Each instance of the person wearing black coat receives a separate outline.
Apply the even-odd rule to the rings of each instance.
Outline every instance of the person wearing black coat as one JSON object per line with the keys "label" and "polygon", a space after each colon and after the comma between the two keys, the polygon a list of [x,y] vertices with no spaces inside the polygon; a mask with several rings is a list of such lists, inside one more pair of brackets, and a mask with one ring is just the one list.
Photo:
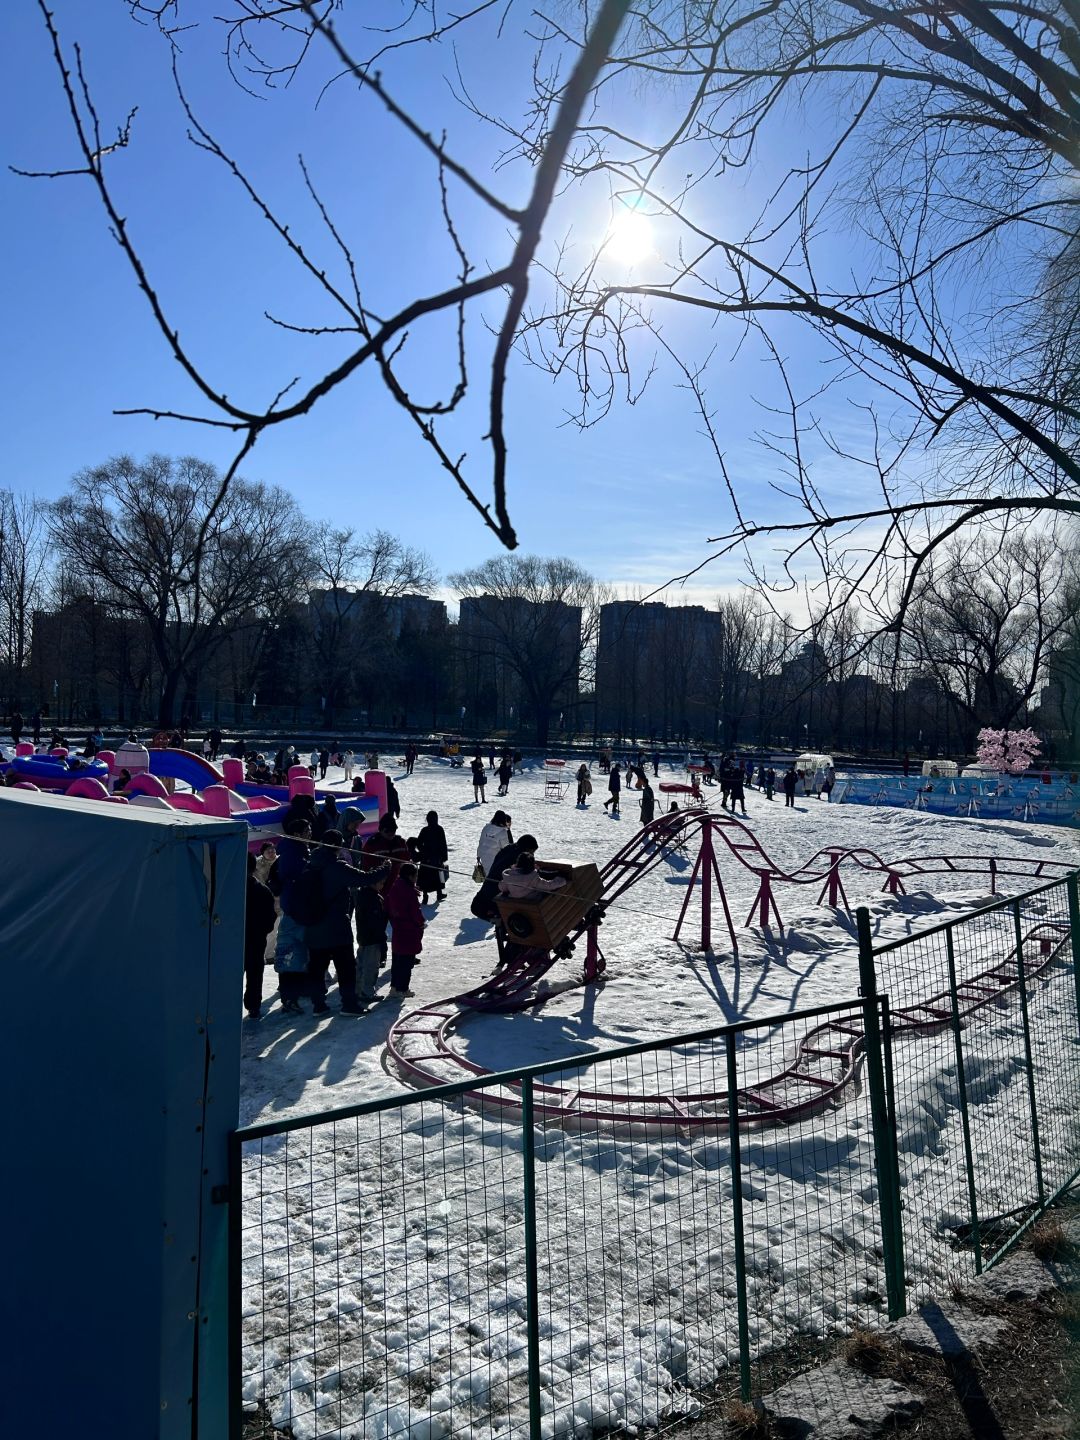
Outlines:
{"label": "person wearing black coat", "polygon": [[618,816],[620,812],[620,801],[622,781],[619,764],[612,764],[609,774],[609,799],[604,802],[605,811],[610,805],[612,816]]}
{"label": "person wearing black coat", "polygon": [[525,835],[501,849],[496,855],[489,868],[484,881],[470,905],[471,913],[482,920],[493,921],[499,917],[495,901],[504,872],[516,863],[519,856],[524,852],[534,853],[538,847],[538,840],[530,835]]}
{"label": "person wearing black coat", "polygon": [[387,812],[395,821],[400,818],[401,810],[400,798],[392,779],[387,774],[386,783]]}
{"label": "person wearing black coat", "polygon": [[371,1004],[379,998],[376,991],[379,972],[387,958],[387,916],[381,892],[382,883],[359,890],[356,895],[356,930],[358,949],[356,960],[359,977],[357,999],[361,1005]]}
{"label": "person wearing black coat", "polygon": [[653,821],[655,813],[655,793],[646,778],[640,804],[640,818],[642,826],[646,826]]}
{"label": "person wearing black coat", "polygon": [[795,793],[798,781],[798,775],[793,763],[784,774],[782,784],[785,796],[785,808],[794,808]]}
{"label": "person wearing black coat", "polygon": [[317,813],[312,822],[312,829],[313,839],[321,841],[326,832],[332,830],[336,831],[342,828],[342,818],[337,809],[335,797],[331,795],[326,798],[322,810]]}
{"label": "person wearing black coat", "polygon": [[324,834],[322,843],[310,860],[310,867],[321,877],[322,918],[306,927],[305,938],[310,954],[308,972],[315,994],[325,993],[327,971],[332,961],[337,976],[343,1014],[354,1015],[362,1013],[363,1008],[357,995],[352,919],[353,892],[376,884],[390,874],[390,864],[384,861],[378,868],[365,871],[355,867],[341,856],[344,838],[339,831],[328,830]]}
{"label": "person wearing black coat", "polygon": [[245,917],[245,985],[243,1001],[246,1012],[253,1019],[259,1019],[262,1000],[263,980],[265,961],[264,957],[267,939],[276,921],[274,898],[269,889],[256,878],[256,857],[249,851],[247,859],[247,879]]}
{"label": "person wearing black coat", "polygon": [[424,905],[428,903],[429,891],[435,891],[437,902],[445,899],[443,873],[443,868],[448,858],[448,850],[444,829],[438,822],[437,811],[427,812],[426,823],[417,836],[417,853],[419,861],[418,884]]}

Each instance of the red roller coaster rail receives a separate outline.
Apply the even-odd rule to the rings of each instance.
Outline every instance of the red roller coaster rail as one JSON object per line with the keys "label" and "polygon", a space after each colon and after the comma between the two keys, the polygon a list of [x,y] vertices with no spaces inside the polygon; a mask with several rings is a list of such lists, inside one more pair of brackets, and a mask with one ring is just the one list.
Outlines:
{"label": "red roller coaster rail", "polygon": [[[934,873],[986,874],[994,891],[1001,877],[1035,879],[1064,874],[1073,868],[1064,862],[1009,856],[911,857],[888,863],[868,848],[822,850],[794,871],[779,870],[747,827],[735,819],[696,809],[662,817],[634,836],[602,869],[603,895],[598,905],[558,949],[565,956],[583,935],[587,940],[585,980],[597,979],[605,964],[596,933],[604,911],[697,832],[701,836],[698,853],[672,939],[679,939],[695,888],[701,889],[701,948],[710,949],[713,887],[721,902],[733,951],[737,941],[716,858],[714,837],[721,838],[735,858],[759,877],[759,890],[747,924],[757,912],[764,927],[773,912],[780,923],[772,883],[823,884],[817,900],[847,904],[839,872],[843,863],[886,874],[884,889],[903,894],[903,878]],[[480,1010],[504,1013],[542,1005],[568,987],[538,984],[561,956],[534,948],[471,990],[403,1014],[390,1029],[386,1048],[400,1071],[415,1083],[433,1085],[491,1073],[454,1050],[450,1040],[464,1018]],[[790,1123],[836,1102],[857,1072],[863,1048],[862,1022],[847,1015],[822,1021],[800,1039],[790,1064],[738,1092],[737,1122],[748,1127]],[[696,1129],[728,1121],[727,1092],[640,1093],[584,1090],[567,1083],[536,1086],[536,1109],[547,1118],[563,1121]],[[959,1014],[965,1018],[1007,998],[1019,982],[1014,939],[994,963],[958,985]],[[1030,927],[1022,939],[1024,980],[1038,977],[1064,953],[1070,939],[1064,926],[1043,922]],[[893,1012],[894,1032],[900,1035],[940,1029],[953,1021],[948,991]],[[470,1093],[478,1104],[506,1108],[520,1107],[520,1089],[509,1086]]]}

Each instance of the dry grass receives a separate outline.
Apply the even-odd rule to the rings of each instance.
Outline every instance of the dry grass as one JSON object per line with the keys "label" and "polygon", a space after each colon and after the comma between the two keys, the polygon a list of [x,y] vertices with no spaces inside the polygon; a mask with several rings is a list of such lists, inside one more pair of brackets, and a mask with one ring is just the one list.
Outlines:
{"label": "dry grass", "polygon": [[724,1412],[725,1433],[740,1440],[757,1440],[768,1435],[767,1422],[761,1413],[752,1405],[739,1400],[733,1400],[727,1406]]}
{"label": "dry grass", "polygon": [[1046,1262],[1062,1262],[1076,1258],[1076,1248],[1064,1224],[1056,1216],[1046,1215],[1039,1219],[1031,1229],[1028,1239],[1028,1247],[1037,1258]]}
{"label": "dry grass", "polygon": [[878,1372],[893,1353],[892,1342],[881,1332],[859,1327],[855,1329],[843,1344],[843,1354],[848,1363],[858,1369],[871,1374]]}

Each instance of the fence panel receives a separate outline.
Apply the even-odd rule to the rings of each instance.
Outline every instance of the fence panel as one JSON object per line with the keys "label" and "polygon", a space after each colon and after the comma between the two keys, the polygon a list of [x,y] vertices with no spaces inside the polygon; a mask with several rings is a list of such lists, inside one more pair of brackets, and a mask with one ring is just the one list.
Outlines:
{"label": "fence panel", "polygon": [[877,990],[888,994],[892,1015],[891,1044],[897,1149],[904,1204],[905,1256],[916,1303],[998,1258],[1024,1224],[1080,1171],[1080,1139],[1073,1120],[1080,1097],[1080,1027],[1068,896],[1073,876],[880,947],[863,943],[875,970]]}
{"label": "fence panel", "polygon": [[239,1391],[251,1434],[261,1420],[296,1436],[509,1436],[666,1430],[730,1398],[766,1388],[777,1358],[884,1313],[886,1289],[869,1098],[852,1076],[859,1066],[866,1006],[854,1002],[694,1036],[485,1080],[467,1097],[468,1083],[285,1125],[252,1127],[236,1137],[242,1182]]}
{"label": "fence panel", "polygon": [[874,946],[867,911],[858,912],[865,998],[503,1074],[238,1132],[233,1146],[234,1330],[234,1433],[319,1437],[485,1437],[667,1432],[733,1398],[764,1392],[827,1337],[886,1317],[934,1294],[996,1258],[1080,1171],[1079,899],[1074,875],[904,939]]}

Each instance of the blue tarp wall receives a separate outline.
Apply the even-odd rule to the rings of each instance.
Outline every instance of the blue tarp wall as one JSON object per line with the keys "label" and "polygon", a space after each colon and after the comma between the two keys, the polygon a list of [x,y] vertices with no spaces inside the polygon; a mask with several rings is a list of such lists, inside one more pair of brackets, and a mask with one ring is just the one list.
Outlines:
{"label": "blue tarp wall", "polygon": [[4,1126],[6,1431],[12,1435],[85,1433],[117,1440],[215,1440],[226,1433],[227,1204],[212,1204],[211,1192],[227,1182],[226,1138],[237,1117],[247,831],[243,823],[8,790],[0,792],[0,956],[4,977],[5,1122]]}

